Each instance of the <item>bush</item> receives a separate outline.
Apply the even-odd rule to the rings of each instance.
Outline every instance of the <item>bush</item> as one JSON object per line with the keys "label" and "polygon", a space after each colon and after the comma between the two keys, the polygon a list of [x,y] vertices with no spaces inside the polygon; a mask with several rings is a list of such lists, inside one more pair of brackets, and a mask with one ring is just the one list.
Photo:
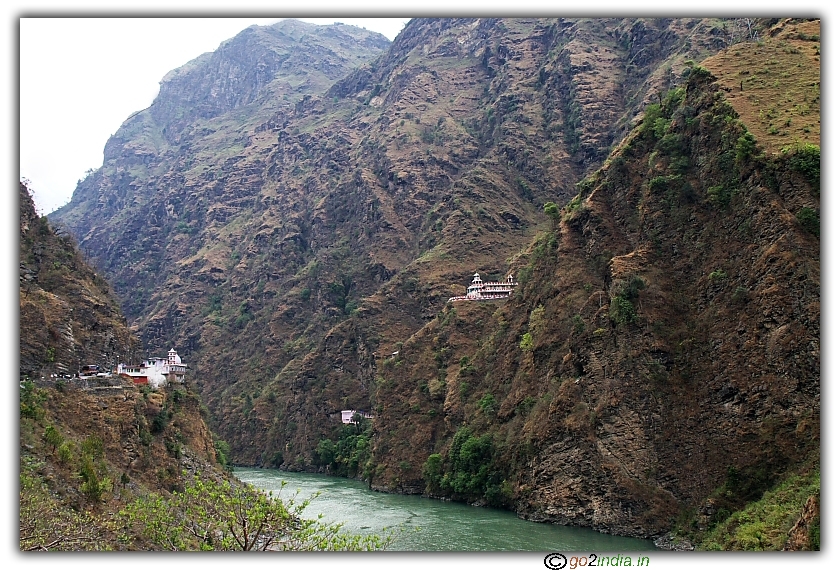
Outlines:
{"label": "bush", "polygon": [[707,198],[711,203],[721,209],[725,209],[728,208],[731,198],[731,191],[726,187],[722,185],[716,185],[707,189]]}
{"label": "bush", "polygon": [[441,454],[437,453],[432,453],[423,465],[423,477],[427,485],[426,489],[428,493],[438,493],[441,489],[441,482],[443,475],[443,458]]}
{"label": "bush", "polygon": [[547,202],[544,206],[544,213],[550,217],[555,224],[559,223],[560,217],[560,210],[557,204],[553,202]]}
{"label": "bush", "polygon": [[174,492],[167,499],[155,493],[137,500],[119,513],[124,526],[123,540],[130,543],[139,536],[159,550],[178,551],[212,550],[219,551],[290,550],[320,551],[327,550],[380,550],[386,548],[392,539],[390,535],[384,538],[374,535],[354,535],[342,533],[341,524],[325,524],[316,519],[304,518],[303,513],[310,501],[285,500],[247,485],[233,484],[229,481],[217,482],[210,480],[204,481],[197,476],[187,482],[183,492]]}
{"label": "bush", "polygon": [[818,238],[820,234],[820,225],[819,214],[814,210],[808,207],[802,207],[796,215],[797,219],[804,229]]}
{"label": "bush", "polygon": [[820,188],[820,175],[821,151],[819,146],[807,143],[800,143],[793,147],[787,147],[782,149],[783,156],[786,156],[790,168],[804,175],[810,184],[819,192]]}
{"label": "bush", "polygon": [[738,286],[733,293],[732,300],[738,303],[746,303],[748,300],[749,291],[743,286]]}
{"label": "bush", "polygon": [[29,380],[25,380],[21,386],[19,394],[20,400],[20,413],[21,417],[26,417],[38,420],[44,417],[44,410],[42,405],[46,399],[46,395],[44,391],[36,387],[33,382]]}
{"label": "bush", "polygon": [[229,468],[229,464],[230,446],[225,441],[221,440],[214,440],[214,446],[216,453],[216,458],[218,462],[222,467]]}
{"label": "bush", "polygon": [[753,157],[757,151],[757,142],[754,136],[750,132],[746,132],[740,137],[739,137],[736,143],[736,160],[743,163]]}
{"label": "bush", "polygon": [[709,281],[716,282],[727,279],[728,275],[725,271],[721,269],[717,269],[710,273],[708,277]]}
{"label": "bush", "polygon": [[490,416],[494,414],[496,410],[497,404],[496,400],[493,394],[487,393],[478,401],[478,405],[484,415]]}
{"label": "bush", "polygon": [[55,453],[57,447],[61,446],[64,441],[63,436],[56,430],[54,426],[51,425],[46,427],[44,434],[44,439],[46,443],[52,447],[52,452]]}
{"label": "bush", "polygon": [[523,334],[519,345],[521,350],[525,352],[529,352],[533,350],[534,346],[533,340],[532,336],[530,332]]}
{"label": "bush", "polygon": [[69,465],[73,460],[74,455],[73,450],[71,443],[64,441],[57,449],[57,454],[59,462],[65,465]]}
{"label": "bush", "polygon": [[612,321],[617,324],[624,324],[637,323],[638,319],[634,303],[638,298],[640,291],[645,288],[645,281],[635,274],[625,281],[619,283],[618,293],[610,301],[609,315]]}

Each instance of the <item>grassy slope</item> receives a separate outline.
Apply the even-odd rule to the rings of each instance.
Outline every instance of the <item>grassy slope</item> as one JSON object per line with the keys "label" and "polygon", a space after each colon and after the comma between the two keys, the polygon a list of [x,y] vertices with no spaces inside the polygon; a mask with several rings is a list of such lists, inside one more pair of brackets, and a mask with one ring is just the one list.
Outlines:
{"label": "grassy slope", "polygon": [[784,147],[799,142],[820,145],[820,21],[799,22],[783,22],[777,25],[766,38],[758,42],[748,42],[737,44],[704,61],[702,65],[714,74],[727,94],[727,99],[738,113],[741,120],[755,136],[762,147],[775,154]]}

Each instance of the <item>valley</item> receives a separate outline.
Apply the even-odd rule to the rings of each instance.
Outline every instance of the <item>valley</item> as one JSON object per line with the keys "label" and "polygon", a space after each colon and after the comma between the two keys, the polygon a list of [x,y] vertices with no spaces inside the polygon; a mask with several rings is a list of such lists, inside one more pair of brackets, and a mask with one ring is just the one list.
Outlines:
{"label": "valley", "polygon": [[[98,347],[83,358],[109,366],[117,354],[164,354],[174,346],[185,359],[209,428],[237,466],[336,474],[365,481],[373,489],[507,509],[530,521],[585,527],[611,534],[712,549],[818,549],[819,503],[820,411],[820,21],[811,20],[706,18],[423,18],[411,20],[394,41],[350,25],[316,26],[290,20],[245,30],[218,49],[166,75],[153,106],[130,117],[106,144],[104,165],[79,183],[70,203],[50,215],[49,222],[68,234],[111,286],[121,309],[100,301],[96,310],[125,315],[125,336],[56,345],[56,361],[70,363],[82,348]],[[758,538],[739,536],[737,513],[793,480],[814,487]],[[496,284],[498,299],[462,300],[474,275]],[[21,367],[34,373],[50,340],[21,346]],[[341,423],[342,410],[370,411],[358,426]],[[805,538],[785,535],[796,524]]]}

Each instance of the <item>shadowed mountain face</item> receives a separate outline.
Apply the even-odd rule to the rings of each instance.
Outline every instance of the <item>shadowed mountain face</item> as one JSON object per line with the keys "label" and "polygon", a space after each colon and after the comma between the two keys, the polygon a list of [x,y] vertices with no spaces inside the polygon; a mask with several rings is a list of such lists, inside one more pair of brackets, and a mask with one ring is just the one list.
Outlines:
{"label": "shadowed mountain face", "polygon": [[[148,351],[176,347],[194,367],[215,426],[241,463],[313,469],[341,463],[318,443],[341,438],[340,409],[370,410],[375,419],[351,470],[382,489],[438,494],[508,506],[532,517],[639,535],[662,531],[682,504],[696,504],[718,484],[728,465],[706,467],[684,482],[674,480],[682,468],[671,428],[690,401],[700,406],[691,426],[691,469],[709,464],[698,459],[741,433],[737,426],[718,439],[701,437],[718,416],[702,403],[729,386],[748,401],[756,379],[727,380],[719,373],[697,393],[697,378],[711,373],[717,309],[690,322],[681,316],[709,310],[716,294],[756,286],[758,279],[729,287],[757,261],[752,257],[727,265],[695,255],[733,247],[732,235],[710,230],[731,223],[707,201],[734,209],[740,187],[785,194],[784,211],[819,207],[807,184],[775,165],[778,189],[741,168],[735,181],[706,166],[733,141],[719,139],[720,123],[695,133],[695,122],[717,92],[702,80],[682,100],[668,99],[668,90],[683,84],[692,66],[734,42],[733,23],[707,19],[414,19],[391,45],[375,34],[345,26],[322,27],[287,21],[268,28],[252,28],[166,77],[154,105],[129,119],[107,145],[105,165],[79,185],[71,202],[51,217],[77,235],[83,250],[106,272]],[[489,281],[519,273],[520,288],[507,304],[446,306],[446,299],[462,293],[476,270]],[[777,231],[811,253],[807,282],[819,284],[818,244],[770,202],[757,201]],[[631,131],[651,101],[668,108],[650,135]],[[801,420],[820,377],[802,379],[803,398],[786,421]],[[633,464],[620,458],[606,434],[621,434],[619,449],[639,449]],[[542,210],[546,201],[564,204],[578,194],[556,222]],[[629,388],[651,373],[668,388]],[[815,317],[800,326],[818,341],[818,293]],[[440,472],[423,471],[428,457],[440,453]],[[567,471],[565,457],[578,457],[583,467]],[[705,279],[718,269],[728,276],[722,281]],[[593,513],[587,505],[595,495],[603,498]],[[615,148],[610,166],[597,170]]]}
{"label": "shadowed mountain face", "polygon": [[74,239],[63,232],[55,232],[44,217],[38,217],[29,190],[23,182],[19,184],[20,234],[19,268],[20,334],[20,376],[36,379],[54,374],[77,374],[83,364],[97,364],[101,366],[113,366],[119,357],[128,358],[137,347],[106,280],[85,262],[77,250]]}

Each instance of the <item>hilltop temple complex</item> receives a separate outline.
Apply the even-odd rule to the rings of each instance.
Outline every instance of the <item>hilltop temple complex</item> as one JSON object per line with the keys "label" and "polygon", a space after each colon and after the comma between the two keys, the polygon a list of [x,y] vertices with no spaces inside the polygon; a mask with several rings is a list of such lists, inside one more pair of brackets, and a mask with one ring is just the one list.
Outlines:
{"label": "hilltop temple complex", "polygon": [[117,368],[117,374],[132,380],[134,384],[147,384],[154,388],[167,385],[173,382],[183,383],[187,366],[181,360],[174,348],[171,348],[166,358],[158,357],[147,358],[141,365],[131,365],[119,364]]}
{"label": "hilltop temple complex", "polygon": [[468,286],[466,295],[452,297],[447,301],[459,301],[464,300],[477,301],[484,300],[505,299],[509,297],[512,292],[514,287],[518,285],[511,273],[504,282],[482,282],[479,272],[475,272],[472,283]]}

